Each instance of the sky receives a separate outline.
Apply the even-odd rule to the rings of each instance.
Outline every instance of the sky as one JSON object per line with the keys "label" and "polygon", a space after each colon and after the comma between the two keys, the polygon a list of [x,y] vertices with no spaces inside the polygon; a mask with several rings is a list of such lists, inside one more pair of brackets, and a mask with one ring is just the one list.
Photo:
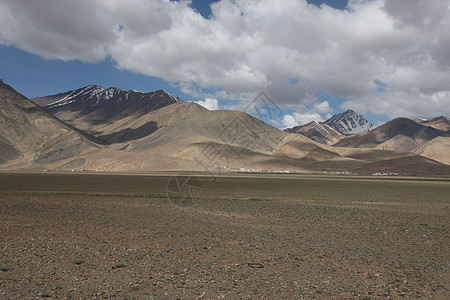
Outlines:
{"label": "sky", "polygon": [[18,91],[30,98],[63,92],[92,84],[129,90],[153,91],[161,88],[186,101],[196,102],[210,109],[235,109],[246,111],[254,99],[263,91],[280,113],[272,115],[265,121],[279,128],[291,127],[313,121],[325,120],[334,114],[350,109],[359,112],[376,126],[396,117],[429,118],[442,115],[450,116],[450,12],[450,0],[282,0],[203,0],[84,0],[72,1],[50,0],[1,0],[0,5],[0,77]]}

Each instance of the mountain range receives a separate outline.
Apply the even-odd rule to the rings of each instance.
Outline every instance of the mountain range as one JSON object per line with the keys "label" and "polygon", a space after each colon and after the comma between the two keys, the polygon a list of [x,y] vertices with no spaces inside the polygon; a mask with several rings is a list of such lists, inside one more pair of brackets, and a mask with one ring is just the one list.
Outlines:
{"label": "mountain range", "polygon": [[[440,176],[450,175],[448,132],[407,119],[395,119],[377,128],[362,119],[352,110],[324,123],[310,123],[308,128],[282,131],[243,112],[225,110],[211,111],[192,102],[186,102],[162,90],[148,93],[90,86],[67,92],[29,100],[1,81],[0,86],[0,170],[56,170],[118,171],[127,172],[166,170],[190,170],[218,172],[236,170],[254,171],[341,172],[368,174],[379,172]],[[316,131],[322,135],[310,135]],[[397,149],[400,140],[403,146]],[[433,124],[443,126],[435,120]]]}
{"label": "mountain range", "polygon": [[[415,119],[414,121],[406,118],[396,118],[376,128],[371,124],[362,116],[351,110],[347,111],[332,117],[324,122],[311,122],[307,124],[285,129],[286,132],[301,134],[317,142],[335,147],[375,149],[399,152],[407,152],[419,154],[446,164],[450,164],[449,146],[450,144],[450,121],[447,117],[443,116],[436,117],[428,120],[424,119]],[[361,127],[358,128],[358,124],[362,124],[368,130],[360,131]],[[359,131],[359,133],[353,134],[344,134],[352,130]],[[346,127],[340,123],[343,119],[348,126]]]}
{"label": "mountain range", "polygon": [[432,127],[444,132],[450,133],[450,119],[444,116],[440,116],[430,119],[415,119],[414,121],[419,124]]}
{"label": "mountain range", "polygon": [[313,121],[309,123],[285,129],[285,132],[301,134],[317,142],[328,145],[334,145],[342,139],[355,133],[359,133],[369,131],[375,127],[374,125],[370,123],[361,115],[352,110],[349,110],[335,115],[323,122]]}

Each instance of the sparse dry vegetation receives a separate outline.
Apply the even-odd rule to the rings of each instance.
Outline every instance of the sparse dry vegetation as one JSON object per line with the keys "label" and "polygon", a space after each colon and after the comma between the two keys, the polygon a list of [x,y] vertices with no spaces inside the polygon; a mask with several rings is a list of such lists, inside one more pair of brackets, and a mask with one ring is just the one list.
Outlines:
{"label": "sparse dry vegetation", "polygon": [[[170,176],[73,175],[53,174],[0,174],[0,252],[2,263],[8,270],[0,273],[0,299],[41,297],[62,298],[160,298],[181,299],[206,298],[247,299],[316,298],[323,299],[423,298],[443,299],[448,296],[449,202],[450,181],[446,180],[386,179],[284,175],[241,175],[219,178],[214,182],[208,178],[202,178],[203,191],[195,205],[184,208],[172,205],[164,193]],[[74,259],[83,259],[78,265]]]}

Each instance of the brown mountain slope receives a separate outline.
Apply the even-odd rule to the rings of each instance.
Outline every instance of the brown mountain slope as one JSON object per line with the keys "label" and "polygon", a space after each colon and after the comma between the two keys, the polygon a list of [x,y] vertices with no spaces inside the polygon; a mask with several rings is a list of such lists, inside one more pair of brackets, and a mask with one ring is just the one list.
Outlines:
{"label": "brown mountain slope", "polygon": [[[289,166],[291,170],[298,170],[303,168],[292,163],[285,163],[286,158],[276,157],[272,155],[286,134],[279,130],[247,114],[236,111],[209,111],[205,110],[188,116],[178,121],[163,127],[149,136],[132,142],[127,145],[127,151],[142,153],[148,152],[160,154],[169,154],[173,157],[195,161],[199,167],[205,169],[222,167],[236,169],[272,169],[282,165]],[[174,105],[173,109],[186,110],[186,106],[195,107],[199,105],[192,103],[180,103]],[[165,113],[164,108],[157,113]]]}
{"label": "brown mountain slope", "polygon": [[400,152],[411,152],[415,150],[419,145],[419,143],[413,138],[406,136],[402,134],[398,134],[384,142],[380,144],[375,147],[377,149],[388,150]]}
{"label": "brown mountain slope", "polygon": [[[330,148],[312,141],[302,136],[281,131],[247,114],[237,111],[210,111],[194,103],[179,102],[156,110],[136,119],[130,118],[125,118],[119,122],[98,127],[99,137],[104,138],[107,134],[113,142],[108,150],[101,152],[91,152],[60,164],[59,167],[77,166],[79,168],[93,168],[101,170],[108,168],[115,170],[142,170],[187,169],[206,170],[245,169],[286,170],[306,171],[317,170],[311,162],[330,160],[346,160]],[[151,128],[145,128],[146,124],[153,124]],[[132,136],[142,130],[137,136]]]}
{"label": "brown mountain slope", "polygon": [[300,134],[309,138],[319,143],[327,145],[332,145],[336,143],[342,139],[345,136],[326,124],[322,122],[313,121],[307,124],[298,126],[291,128],[285,129],[286,132]]}
{"label": "brown mountain slope", "polygon": [[419,124],[426,126],[429,126],[444,132],[450,131],[450,119],[444,116],[441,116],[426,120],[420,119],[413,120]]}
{"label": "brown mountain slope", "polygon": [[[48,160],[55,160],[72,156],[80,153],[89,148],[94,148],[93,144],[88,141],[87,137],[76,132],[45,111],[22,95],[17,92],[7,84],[0,82],[0,160],[4,163],[14,161],[25,166],[29,166],[42,155],[46,156]],[[57,144],[57,140],[64,140],[64,144]]]}
{"label": "brown mountain slope", "polygon": [[92,127],[96,131],[92,132],[100,139],[109,144],[126,142],[140,139],[151,134],[160,129],[169,126],[186,118],[192,115],[203,112],[208,111],[205,107],[191,103],[180,102],[169,105],[148,113],[142,116],[138,117],[134,115],[129,115],[113,123],[99,124]]}
{"label": "brown mountain slope", "polygon": [[[371,131],[352,135],[343,139],[334,145],[340,147],[365,148],[374,148],[380,145],[380,148],[385,150],[404,151],[402,152],[413,151],[417,146],[444,134],[440,131],[431,127],[421,125],[407,118],[396,118]],[[392,139],[396,139],[391,142],[388,141]]]}
{"label": "brown mountain slope", "polygon": [[5,138],[0,135],[0,164],[2,164],[12,160],[18,159],[22,156],[20,151],[13,147],[9,141]]}
{"label": "brown mountain slope", "polygon": [[[142,139],[132,144],[131,149],[138,149],[147,147],[155,142],[164,143],[174,139],[186,138],[192,141],[196,138],[221,143],[244,147],[252,150],[269,153],[277,146],[279,141],[284,137],[285,133],[247,114],[237,111],[207,111],[191,115],[159,130],[152,135],[147,139]],[[197,104],[191,103],[186,103],[176,107],[180,109],[185,109],[185,106],[198,106]]]}
{"label": "brown mountain slope", "polygon": [[428,159],[417,154],[370,148],[355,148],[333,147],[340,155],[362,162],[354,168],[349,168],[348,170],[364,175],[376,173],[395,173],[408,175],[439,176],[450,176],[450,169],[445,165],[434,160]]}
{"label": "brown mountain slope", "polygon": [[334,147],[333,149],[338,153],[343,156],[367,163],[372,163],[387,160],[393,160],[412,155],[408,153],[398,152],[387,150],[367,148],[354,148]]}
{"label": "brown mountain slope", "polygon": [[384,160],[366,164],[363,166],[353,170],[361,174],[388,173],[397,173],[400,175],[417,175],[434,176],[439,175],[450,176],[450,166],[438,162],[418,155],[411,154],[400,158]]}
{"label": "brown mountain slope", "polygon": [[445,164],[450,165],[450,137],[438,137],[422,145],[413,151],[414,153],[419,154],[428,158],[433,159],[440,162]]}

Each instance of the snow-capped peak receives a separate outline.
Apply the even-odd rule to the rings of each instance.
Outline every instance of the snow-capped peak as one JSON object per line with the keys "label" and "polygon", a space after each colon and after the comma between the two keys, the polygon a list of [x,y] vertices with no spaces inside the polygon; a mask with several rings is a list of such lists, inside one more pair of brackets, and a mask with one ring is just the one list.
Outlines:
{"label": "snow-capped peak", "polygon": [[368,131],[374,128],[374,125],[368,122],[364,117],[352,110],[348,110],[344,112],[333,116],[329,119],[324,122],[327,125],[339,132],[346,135]]}
{"label": "snow-capped peak", "polygon": [[416,118],[416,122],[425,122],[429,120],[425,118]]}
{"label": "snow-capped peak", "polygon": [[154,96],[159,95],[158,98],[166,99],[167,104],[179,102],[183,102],[180,99],[162,90],[159,90],[155,92],[147,92],[149,93],[134,90],[124,91],[114,87],[106,89],[100,86],[94,85],[90,85],[79,89],[60,94],[54,96],[60,96],[54,100],[51,104],[47,105],[48,109],[53,109],[68,105],[81,105],[93,108],[104,105],[111,105],[111,103],[119,104],[120,103],[129,103],[138,101],[144,101],[144,103],[151,100]]}
{"label": "snow-capped peak", "polygon": [[163,90],[158,90],[164,93],[166,95],[170,97],[173,101],[178,102],[182,102],[180,99],[167,92]]}

